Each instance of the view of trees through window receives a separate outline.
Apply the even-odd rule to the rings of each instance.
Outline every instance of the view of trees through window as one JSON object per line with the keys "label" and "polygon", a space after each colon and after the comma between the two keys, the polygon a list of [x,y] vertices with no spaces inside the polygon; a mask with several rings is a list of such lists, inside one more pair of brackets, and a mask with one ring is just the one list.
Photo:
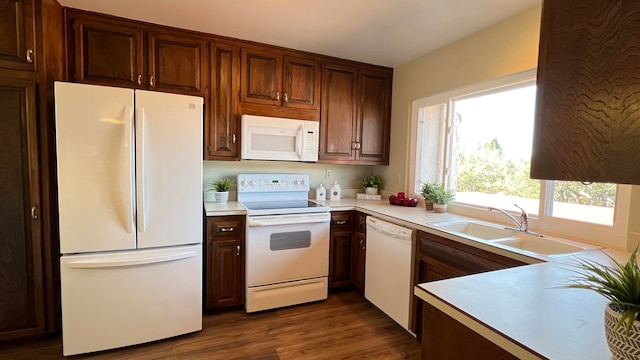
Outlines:
{"label": "view of trees through window", "polygon": [[553,194],[553,198],[542,193],[540,181],[529,178],[535,98],[535,84],[453,100],[453,110],[456,114],[453,118],[451,144],[452,158],[450,181],[457,194],[456,201],[479,206],[490,206],[514,209],[513,204],[517,203],[531,214],[538,214],[541,200],[545,201],[546,215],[607,225],[612,225],[616,194],[616,184],[584,184],[577,182],[546,181],[547,194]]}

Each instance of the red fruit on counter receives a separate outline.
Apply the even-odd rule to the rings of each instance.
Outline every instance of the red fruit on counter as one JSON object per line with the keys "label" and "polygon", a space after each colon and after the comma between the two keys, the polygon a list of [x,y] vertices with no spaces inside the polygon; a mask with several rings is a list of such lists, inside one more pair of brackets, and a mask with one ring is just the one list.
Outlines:
{"label": "red fruit on counter", "polygon": [[406,197],[406,193],[404,192],[398,192],[398,193],[397,197],[403,199]]}
{"label": "red fruit on counter", "polygon": [[415,198],[411,198],[410,201],[409,206],[412,207],[416,207],[418,204],[419,200]]}
{"label": "red fruit on counter", "polygon": [[402,203],[403,206],[409,206],[410,202],[411,199],[409,198],[405,198],[407,197],[403,198]]}

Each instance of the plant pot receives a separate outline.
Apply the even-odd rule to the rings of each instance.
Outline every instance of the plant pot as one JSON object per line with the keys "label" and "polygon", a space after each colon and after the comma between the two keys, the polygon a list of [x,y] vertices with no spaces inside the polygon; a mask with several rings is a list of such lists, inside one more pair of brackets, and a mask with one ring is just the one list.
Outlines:
{"label": "plant pot", "polygon": [[222,204],[227,203],[229,194],[229,192],[215,192],[215,199],[217,203],[221,203]]}
{"label": "plant pot", "polygon": [[433,208],[434,212],[438,213],[442,213],[446,212],[447,206],[447,204],[433,204]]}
{"label": "plant pot", "polygon": [[625,360],[640,359],[640,321],[635,320],[628,335],[626,331],[625,323],[616,329],[616,325],[621,317],[621,315],[611,307],[611,304],[607,304],[605,308],[605,334],[609,348],[615,359],[620,360],[624,359]]}
{"label": "plant pot", "polygon": [[365,190],[365,194],[373,195],[377,195],[378,193],[378,188],[374,187],[366,187]]}
{"label": "plant pot", "polygon": [[215,194],[214,192],[209,190],[205,190],[203,200],[206,202],[214,202],[215,200]]}
{"label": "plant pot", "polygon": [[429,201],[425,201],[426,212],[427,211],[434,211],[434,207],[432,202]]}

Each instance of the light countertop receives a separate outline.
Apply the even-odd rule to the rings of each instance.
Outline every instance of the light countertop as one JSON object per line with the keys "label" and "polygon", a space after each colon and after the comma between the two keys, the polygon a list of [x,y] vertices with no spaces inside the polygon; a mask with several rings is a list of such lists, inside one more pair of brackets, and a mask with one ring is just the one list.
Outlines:
{"label": "light countertop", "polygon": [[[466,217],[448,213],[440,214],[425,211],[424,207],[391,206],[386,200],[376,201],[348,198],[336,201],[315,201],[330,207],[332,211],[357,210],[406,227],[428,232],[530,264],[525,266],[421,284],[415,287],[415,295],[522,359],[611,359],[604,333],[604,311],[607,300],[593,291],[560,288],[572,274],[570,268],[575,256],[546,257],[511,250],[482,241],[474,241],[444,232],[432,227],[428,223],[461,219]],[[226,204],[205,203],[207,216],[247,214],[245,210],[237,201]],[[605,255],[599,251],[587,251],[578,256],[606,261]],[[625,261],[628,253],[608,248],[606,252],[621,261]]]}

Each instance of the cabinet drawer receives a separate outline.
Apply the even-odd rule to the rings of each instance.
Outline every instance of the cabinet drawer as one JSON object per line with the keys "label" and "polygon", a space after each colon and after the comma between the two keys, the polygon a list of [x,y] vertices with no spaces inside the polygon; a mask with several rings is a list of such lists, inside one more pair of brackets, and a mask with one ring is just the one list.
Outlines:
{"label": "cabinet drawer", "polygon": [[335,212],[331,214],[331,231],[338,230],[348,230],[353,229],[355,223],[354,219],[353,212],[349,211],[343,211],[341,212]]}
{"label": "cabinet drawer", "polygon": [[211,222],[211,235],[215,238],[220,237],[239,236],[243,234],[244,230],[244,223],[242,219],[234,219],[232,220],[217,220]]}

